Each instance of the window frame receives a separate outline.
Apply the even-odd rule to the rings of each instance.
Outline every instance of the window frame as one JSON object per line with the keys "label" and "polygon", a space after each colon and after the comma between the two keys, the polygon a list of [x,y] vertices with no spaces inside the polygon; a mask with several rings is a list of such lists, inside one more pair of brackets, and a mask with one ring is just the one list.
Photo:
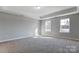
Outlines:
{"label": "window frame", "polygon": [[45,32],[51,32],[51,20],[46,20],[45,23]]}
{"label": "window frame", "polygon": [[60,33],[70,33],[70,18],[63,18],[65,19],[61,19],[60,22]]}

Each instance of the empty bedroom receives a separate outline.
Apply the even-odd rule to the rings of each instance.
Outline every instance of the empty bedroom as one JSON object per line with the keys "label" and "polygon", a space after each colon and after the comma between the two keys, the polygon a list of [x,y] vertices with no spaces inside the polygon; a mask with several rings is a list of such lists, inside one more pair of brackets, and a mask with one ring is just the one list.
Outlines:
{"label": "empty bedroom", "polygon": [[0,53],[79,53],[79,6],[0,6]]}

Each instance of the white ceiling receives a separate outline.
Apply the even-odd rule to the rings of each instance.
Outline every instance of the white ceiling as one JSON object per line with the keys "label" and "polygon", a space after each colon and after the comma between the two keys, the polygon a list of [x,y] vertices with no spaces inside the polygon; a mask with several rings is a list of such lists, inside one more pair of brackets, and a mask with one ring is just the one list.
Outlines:
{"label": "white ceiling", "polygon": [[70,8],[72,7],[70,6],[41,6],[40,9],[35,9],[34,6],[3,6],[2,8],[5,10],[9,10],[17,13],[24,14],[22,15],[28,16],[35,19],[40,19],[40,16],[43,16],[48,14],[51,13],[65,9]]}

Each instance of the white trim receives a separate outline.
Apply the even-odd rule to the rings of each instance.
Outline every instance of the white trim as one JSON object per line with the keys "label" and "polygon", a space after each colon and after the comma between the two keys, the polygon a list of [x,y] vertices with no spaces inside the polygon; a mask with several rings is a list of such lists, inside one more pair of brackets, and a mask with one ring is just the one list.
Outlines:
{"label": "white trim", "polygon": [[73,14],[79,13],[79,11],[75,11],[77,12],[74,12],[63,14],[51,17],[43,18],[39,20],[44,20],[53,18],[63,16],[65,16]]}
{"label": "white trim", "polygon": [[25,16],[23,14],[11,11],[12,10],[7,9],[3,6],[0,7],[1,8],[0,11],[1,12],[13,15],[17,16],[15,15],[20,16]]}
{"label": "white trim", "polygon": [[17,39],[21,40],[20,39],[32,37],[33,36],[27,36],[29,37],[24,36],[22,37],[13,38],[11,39],[1,40],[0,43],[10,41],[15,40],[19,40]]}
{"label": "white trim", "polygon": [[[29,16],[25,15],[21,13],[14,12],[9,10],[0,10],[0,13],[2,13],[10,15],[22,17],[27,18],[27,17],[33,19],[34,20],[38,20],[36,19],[35,19]],[[24,20],[25,20],[25,19],[24,18]]]}
{"label": "white trim", "polygon": [[20,16],[24,16],[22,14],[10,11],[11,10],[0,10],[0,12],[1,12],[9,14],[14,15],[17,16],[15,15]]}

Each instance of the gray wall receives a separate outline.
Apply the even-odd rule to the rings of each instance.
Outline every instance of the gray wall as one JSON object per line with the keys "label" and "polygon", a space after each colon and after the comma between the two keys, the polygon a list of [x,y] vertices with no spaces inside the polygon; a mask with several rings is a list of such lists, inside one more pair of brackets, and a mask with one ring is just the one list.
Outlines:
{"label": "gray wall", "polygon": [[[47,20],[51,20],[52,24],[52,29],[51,27],[52,31],[50,32],[46,32],[44,31],[45,27],[44,25],[45,21],[46,20],[41,20],[43,21],[39,24],[43,24],[41,26],[41,34],[44,36],[49,36],[63,38],[78,38],[79,40],[79,13],[75,14],[64,16],[54,18],[50,19]],[[70,18],[70,33],[61,33],[59,32],[60,26],[60,19],[64,19],[65,18]]]}
{"label": "gray wall", "polygon": [[18,16],[20,15],[14,15],[2,12],[0,12],[0,42],[2,40],[15,39],[13,38],[26,37],[33,36],[35,31],[36,26],[37,28],[38,21],[28,17]]}

